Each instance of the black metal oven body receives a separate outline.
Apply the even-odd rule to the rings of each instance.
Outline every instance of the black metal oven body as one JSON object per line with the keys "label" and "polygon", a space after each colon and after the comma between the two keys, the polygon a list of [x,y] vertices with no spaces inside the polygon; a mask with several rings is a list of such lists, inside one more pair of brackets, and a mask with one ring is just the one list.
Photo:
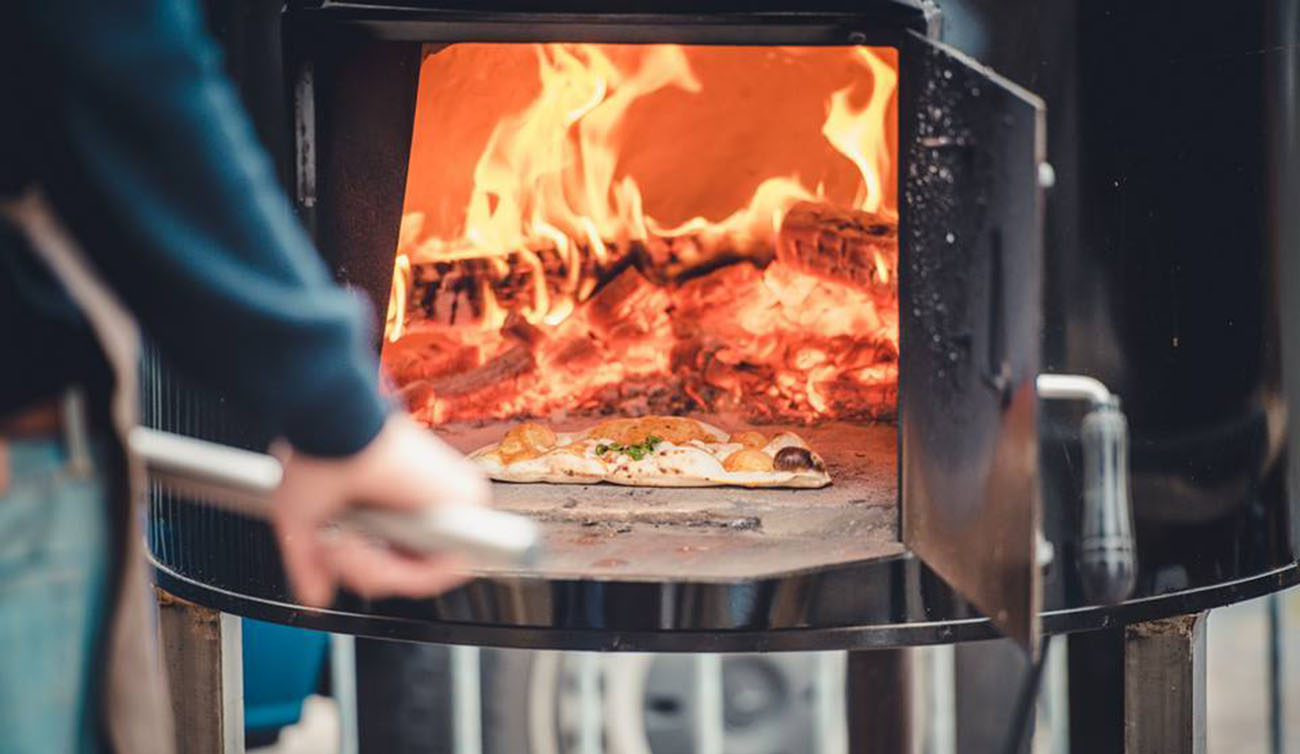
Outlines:
{"label": "black metal oven body", "polygon": [[[1045,99],[1048,146],[1044,156],[1041,101],[930,41],[939,19],[928,3],[817,3],[794,13],[749,4],[597,8],[581,3],[498,3],[491,13],[456,4],[292,4],[283,15],[269,3],[224,4],[213,11],[235,74],[303,216],[339,278],[386,302],[400,214],[419,62],[425,45],[469,41],[580,41],[733,44],[884,44],[900,47],[902,268],[901,497],[904,538],[918,555],[733,583],[669,583],[519,578],[482,580],[438,600],[368,603],[346,596],[333,612],[294,607],[276,563],[274,542],[262,525],[154,496],[150,532],[161,583],[178,594],[246,615],[374,636],[540,647],[727,650],[820,648],[951,641],[992,635],[992,627],[960,594],[968,595],[1012,635],[1031,645],[1038,631],[1077,630],[1198,609],[1275,589],[1296,578],[1285,482],[1285,419],[1279,315],[1277,260],[1296,238],[1282,203],[1297,165],[1276,159],[1294,109],[1295,61],[1284,48],[1261,53],[1294,3],[1237,16],[1225,30],[1188,18],[1182,39],[1151,44],[1160,14],[1115,3],[999,3],[954,2],[946,37]],[[1130,416],[1139,571],[1134,597],[1120,606],[1092,605],[1083,595],[1075,562],[1081,512],[1077,410],[1037,402],[1032,381],[1039,370],[1093,374],[1119,393]],[[190,387],[154,360],[147,370],[146,404],[153,424],[255,448],[268,440],[248,417]],[[1039,527],[1055,552],[1050,566],[1040,569]],[[1204,95],[1228,102],[1207,117]]]}

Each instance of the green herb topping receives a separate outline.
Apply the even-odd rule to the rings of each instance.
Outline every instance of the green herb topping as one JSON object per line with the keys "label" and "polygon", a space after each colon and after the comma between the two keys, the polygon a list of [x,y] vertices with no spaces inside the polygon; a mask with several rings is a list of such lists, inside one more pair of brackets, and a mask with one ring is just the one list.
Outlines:
{"label": "green herb topping", "polygon": [[658,437],[650,434],[643,442],[635,444],[623,444],[619,443],[603,444],[598,444],[595,449],[596,455],[601,456],[611,452],[616,454],[625,454],[638,462],[653,453],[656,445],[663,440]]}

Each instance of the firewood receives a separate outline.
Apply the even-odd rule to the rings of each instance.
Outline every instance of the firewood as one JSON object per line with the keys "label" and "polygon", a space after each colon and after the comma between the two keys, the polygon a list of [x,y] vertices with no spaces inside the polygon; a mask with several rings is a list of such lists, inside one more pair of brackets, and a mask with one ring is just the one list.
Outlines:
{"label": "firewood", "polygon": [[762,295],[763,272],[750,263],[739,263],[720,268],[685,283],[674,294],[673,328],[678,339],[689,340],[706,335],[715,339],[727,340],[744,336],[744,324],[738,314],[741,308],[737,302],[754,302]]}
{"label": "firewood", "polygon": [[[536,268],[513,257],[507,259],[510,268],[503,276],[485,259],[466,259],[450,261],[424,261],[413,264],[413,300],[429,319],[444,325],[470,324],[480,319],[487,308],[483,299],[483,283],[487,284],[498,306],[507,311],[521,311],[532,306],[536,295]],[[603,266],[591,255],[584,251],[579,255],[580,273],[572,275],[566,258],[553,248],[530,249],[540,262],[547,292],[551,299],[577,294],[572,288],[575,280],[603,279],[625,254],[610,246],[606,262]]]}
{"label": "firewood", "polygon": [[408,332],[396,342],[385,343],[382,353],[382,362],[387,372],[399,384],[418,379],[430,379],[471,369],[477,360],[477,349],[467,346],[444,332],[429,332],[415,331]]}
{"label": "firewood", "polygon": [[522,343],[514,346],[483,364],[467,371],[434,379],[429,381],[433,394],[438,398],[461,396],[496,386],[530,372],[537,366],[530,347]]}
{"label": "firewood", "polygon": [[[617,328],[626,327],[646,306],[657,305],[660,311],[666,310],[668,303],[667,293],[649,281],[634,267],[629,266],[595,293],[584,305],[594,330],[602,334],[607,334]],[[651,300],[662,297],[663,301],[655,303]]]}
{"label": "firewood", "polygon": [[[607,287],[630,267],[636,268],[644,279],[653,285],[668,286],[744,259],[761,266],[771,259],[771,248],[739,250],[729,247],[714,249],[701,255],[701,241],[690,235],[640,240],[605,241],[603,261],[599,260],[585,244],[578,246],[579,274],[571,274],[567,257],[551,246],[529,248],[529,252],[538,258],[550,297],[574,295],[573,281],[595,280],[597,290]],[[426,317],[440,324],[451,325],[469,323],[481,316],[484,309],[481,284],[486,281],[499,306],[508,311],[518,311],[532,305],[536,288],[536,269],[514,257],[508,257],[509,270],[503,276],[485,259],[463,259],[451,261],[420,261],[412,264],[413,304],[419,306]]]}
{"label": "firewood", "polygon": [[[844,209],[824,204],[804,202],[794,206],[784,217],[777,241],[777,259],[793,268],[831,280],[866,287],[894,285],[897,263],[897,227],[895,222],[865,211]],[[886,272],[882,278],[876,257],[885,260]]]}
{"label": "firewood", "polygon": [[426,380],[415,380],[402,386],[395,394],[405,408],[410,412],[417,412],[423,409],[434,394],[433,386]]}
{"label": "firewood", "polygon": [[605,355],[587,335],[580,335],[566,338],[547,344],[543,363],[549,368],[561,369],[568,372],[577,373],[598,368]]}
{"label": "firewood", "polygon": [[546,336],[541,330],[528,321],[517,311],[510,311],[501,329],[502,333],[512,337],[532,348],[536,347],[545,340]]}

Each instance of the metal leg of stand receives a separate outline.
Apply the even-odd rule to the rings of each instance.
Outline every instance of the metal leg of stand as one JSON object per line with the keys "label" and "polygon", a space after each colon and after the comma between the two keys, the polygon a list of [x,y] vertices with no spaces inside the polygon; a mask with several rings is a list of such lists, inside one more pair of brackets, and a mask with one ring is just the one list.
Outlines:
{"label": "metal leg of stand", "polygon": [[339,754],[359,754],[358,707],[356,665],[356,640],[354,636],[343,634],[330,634],[330,657],[331,689],[338,708],[340,721]]}
{"label": "metal leg of stand", "polygon": [[912,750],[912,737],[910,725],[912,706],[912,684],[911,657],[906,649],[855,650],[849,653],[847,672],[847,699],[850,754],[906,754]]}
{"label": "metal leg of stand", "polygon": [[725,743],[725,724],[722,655],[703,653],[694,657],[696,705],[694,724],[694,754],[723,754]]}
{"label": "metal leg of stand", "polygon": [[1124,631],[1124,733],[1126,754],[1203,754],[1206,750],[1206,664],[1205,613],[1200,613],[1129,625]]}
{"label": "metal leg of stand", "polygon": [[453,754],[483,754],[482,661],[482,651],[479,647],[467,646],[451,646],[450,650],[452,714]]}
{"label": "metal leg of stand", "polygon": [[157,593],[161,647],[170,685],[172,709],[176,727],[177,749],[192,754],[243,754],[244,750],[241,624],[239,618],[185,601],[159,589]]}
{"label": "metal leg of stand", "polygon": [[813,751],[817,754],[848,754],[847,666],[847,652],[835,651],[822,651],[812,655],[815,666],[815,720],[813,730]]}
{"label": "metal leg of stand", "polygon": [[1069,752],[1122,752],[1124,747],[1124,631],[1122,627],[1073,634],[1055,639],[1054,644],[1065,638],[1068,651],[1067,659],[1069,739]]}

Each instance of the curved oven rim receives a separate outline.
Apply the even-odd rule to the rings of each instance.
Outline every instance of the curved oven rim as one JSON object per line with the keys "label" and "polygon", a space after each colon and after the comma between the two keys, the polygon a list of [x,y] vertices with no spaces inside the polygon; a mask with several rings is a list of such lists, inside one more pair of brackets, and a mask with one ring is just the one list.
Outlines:
{"label": "curved oven rim", "polygon": [[[651,607],[639,614],[610,610],[604,617],[618,620],[597,628],[555,618],[555,597],[573,598],[575,591],[608,601],[618,601],[618,591],[628,592],[631,601],[650,605],[637,590],[646,585],[615,582],[574,581],[533,584],[551,596],[550,602],[510,623],[485,612],[484,595],[517,591],[520,585],[501,580],[479,580],[444,597],[412,604],[429,607],[434,603],[457,602],[465,611],[464,620],[429,619],[361,612],[357,609],[319,609],[239,593],[199,582],[170,570],[150,557],[158,587],[173,595],[230,614],[302,628],[387,640],[527,649],[636,652],[772,652],[850,650],[945,644],[1001,638],[993,623],[950,594],[948,612],[938,617],[935,600],[925,600],[924,613],[895,621],[892,616],[837,625],[753,625],[735,630],[705,621],[660,631],[644,627],[682,619]],[[1043,635],[1118,628],[1130,624],[1207,610],[1276,592],[1300,582],[1300,564],[1293,563],[1242,578],[1125,601],[1117,605],[1068,605],[1049,608],[1040,613]],[[656,585],[684,591],[693,589],[725,599],[754,585],[743,583]],[[893,575],[900,577],[919,564],[913,557],[898,557],[888,562]],[[835,571],[813,574],[816,588],[827,586]],[[901,596],[919,591],[914,574]],[[928,577],[945,589],[937,577]]]}

